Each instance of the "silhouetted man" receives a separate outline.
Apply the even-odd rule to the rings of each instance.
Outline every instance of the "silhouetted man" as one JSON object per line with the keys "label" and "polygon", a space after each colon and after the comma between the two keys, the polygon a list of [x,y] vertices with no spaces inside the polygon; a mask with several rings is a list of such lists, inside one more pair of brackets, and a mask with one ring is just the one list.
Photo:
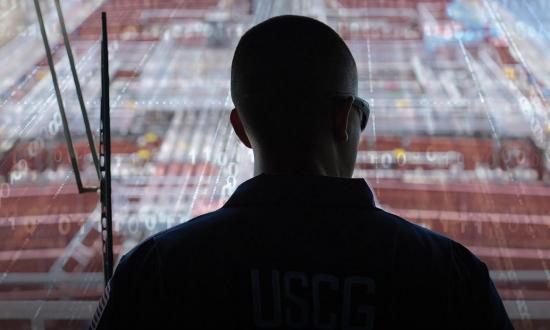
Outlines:
{"label": "silhouetted man", "polygon": [[101,301],[93,323],[102,329],[288,329],[512,329],[511,324],[484,263],[460,244],[376,207],[371,190],[363,179],[352,178],[360,135],[368,120],[368,104],[357,96],[358,82],[356,64],[347,46],[334,30],[317,20],[299,16],[278,16],[257,25],[243,35],[235,51],[231,73],[231,96],[236,107],[229,118],[241,142],[254,151],[254,177],[241,184],[221,209],[198,217],[147,239],[123,257]]}

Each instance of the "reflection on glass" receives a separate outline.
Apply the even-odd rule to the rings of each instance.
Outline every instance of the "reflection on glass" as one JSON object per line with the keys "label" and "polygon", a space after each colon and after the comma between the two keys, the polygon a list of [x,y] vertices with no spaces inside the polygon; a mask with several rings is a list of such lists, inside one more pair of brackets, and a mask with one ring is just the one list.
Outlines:
{"label": "reflection on glass", "polygon": [[[377,205],[465,244],[487,264],[511,317],[518,328],[537,329],[550,326],[550,149],[549,97],[550,93],[550,13],[547,1],[431,0],[400,1],[368,0],[288,1],[268,6],[269,1],[184,1],[72,0],[61,1],[91,124],[97,140],[100,100],[99,63],[100,11],[109,14],[110,50],[113,206],[116,257],[120,257],[143,238],[221,206],[239,184],[252,175],[253,154],[240,145],[229,124],[229,70],[236,40],[250,25],[272,16],[289,13],[313,16],[329,24],[344,37],[358,62],[360,94],[371,104],[370,120],[361,142],[354,176],[366,178],[376,194]],[[0,328],[17,329],[44,328],[85,329],[103,287],[98,197],[96,193],[78,194],[72,173],[57,104],[32,1],[0,1],[0,238]],[[42,1],[42,8],[84,184],[98,185],[53,2]]]}

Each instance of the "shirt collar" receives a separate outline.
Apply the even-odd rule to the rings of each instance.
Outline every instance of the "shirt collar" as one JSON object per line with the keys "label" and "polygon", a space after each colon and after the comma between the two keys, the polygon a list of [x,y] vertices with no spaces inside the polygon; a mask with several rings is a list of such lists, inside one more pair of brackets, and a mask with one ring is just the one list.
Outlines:
{"label": "shirt collar", "polygon": [[310,206],[340,206],[368,208],[374,208],[375,204],[372,191],[365,180],[361,178],[345,178],[315,175],[266,174],[260,174],[240,184],[223,207],[257,206],[266,205],[293,205],[305,207]]}

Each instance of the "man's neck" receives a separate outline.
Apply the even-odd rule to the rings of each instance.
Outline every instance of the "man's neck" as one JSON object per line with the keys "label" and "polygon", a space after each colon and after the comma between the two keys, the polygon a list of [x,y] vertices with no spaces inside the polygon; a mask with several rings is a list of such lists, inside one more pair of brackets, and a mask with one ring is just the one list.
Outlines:
{"label": "man's neck", "polygon": [[303,159],[289,158],[282,158],[282,157],[275,160],[255,159],[254,168],[254,175],[265,174],[280,174],[303,175],[313,175],[339,177],[348,177],[334,164],[330,164],[330,162],[312,161],[304,161]]}

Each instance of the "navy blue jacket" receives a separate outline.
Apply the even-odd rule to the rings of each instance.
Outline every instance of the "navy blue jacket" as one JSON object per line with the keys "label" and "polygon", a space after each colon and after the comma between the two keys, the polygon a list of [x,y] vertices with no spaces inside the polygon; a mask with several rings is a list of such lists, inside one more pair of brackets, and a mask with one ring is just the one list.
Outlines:
{"label": "navy blue jacket", "polygon": [[299,176],[262,174],[242,183],[221,209],[198,217],[148,238],[123,257],[101,300],[91,328],[106,329],[443,329],[513,329],[484,263],[461,244],[376,207],[371,190],[365,180],[307,175]]}

